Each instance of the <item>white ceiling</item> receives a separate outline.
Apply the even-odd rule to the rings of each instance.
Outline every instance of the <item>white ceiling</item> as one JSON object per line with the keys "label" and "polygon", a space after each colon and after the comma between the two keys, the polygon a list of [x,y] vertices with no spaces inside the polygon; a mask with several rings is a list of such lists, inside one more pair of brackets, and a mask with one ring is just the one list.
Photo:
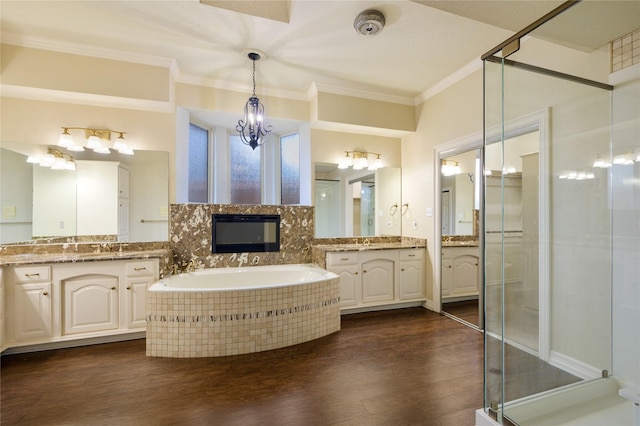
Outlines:
{"label": "white ceiling", "polygon": [[[1,35],[4,42],[65,51],[147,60],[162,58],[174,60],[180,73],[179,80],[196,82],[245,91],[251,88],[251,62],[246,56],[246,49],[256,49],[264,53],[265,58],[257,63],[257,92],[306,99],[308,91],[313,84],[323,88],[375,94],[410,103],[418,96],[510,36],[518,29],[559,5],[561,0],[537,1],[511,0],[496,1],[320,0],[278,0],[244,1],[195,0],[47,1],[21,1],[1,0],[0,5]],[[360,36],[352,26],[357,14],[369,7],[385,13],[386,27],[375,37]],[[254,6],[255,16],[234,11]],[[597,27],[589,31],[597,34]]]}

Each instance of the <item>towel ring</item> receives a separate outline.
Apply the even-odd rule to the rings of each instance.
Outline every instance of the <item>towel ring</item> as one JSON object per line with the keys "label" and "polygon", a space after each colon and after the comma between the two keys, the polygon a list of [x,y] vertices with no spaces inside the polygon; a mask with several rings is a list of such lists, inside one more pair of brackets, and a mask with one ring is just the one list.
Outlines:
{"label": "towel ring", "polygon": [[390,207],[390,214],[392,217],[396,213],[398,208],[398,204],[396,203]]}

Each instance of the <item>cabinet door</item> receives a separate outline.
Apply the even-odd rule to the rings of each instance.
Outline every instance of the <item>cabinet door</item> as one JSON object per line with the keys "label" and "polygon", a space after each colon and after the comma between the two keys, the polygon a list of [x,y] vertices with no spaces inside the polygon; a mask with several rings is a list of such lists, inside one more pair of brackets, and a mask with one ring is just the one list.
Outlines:
{"label": "cabinet door", "polygon": [[118,329],[118,278],[111,276],[86,276],[62,281],[64,300],[64,334],[69,334]]}
{"label": "cabinet door", "polygon": [[33,283],[29,284],[15,284],[13,288],[13,293],[14,311],[13,315],[14,327],[14,337],[16,341],[32,340],[51,337],[52,333],[52,314],[51,283]]}
{"label": "cabinet door", "polygon": [[125,295],[125,307],[126,311],[125,316],[125,323],[127,328],[140,328],[146,326],[145,301],[147,288],[156,280],[152,277],[128,278],[126,282]]}
{"label": "cabinet door", "polygon": [[340,307],[346,307],[355,306],[359,304],[361,299],[361,283],[358,265],[348,265],[346,266],[332,266],[329,270],[340,277]]}
{"label": "cabinet door", "polygon": [[118,241],[128,241],[129,237],[129,199],[125,198],[118,198]]}
{"label": "cabinet door", "polygon": [[362,301],[365,303],[370,302],[394,300],[394,261],[386,259],[376,259],[368,261],[362,263]]}
{"label": "cabinet door", "polygon": [[421,298],[425,297],[424,273],[423,264],[421,261],[400,261],[400,268],[399,282],[400,290],[400,300]]}
{"label": "cabinet door", "polygon": [[455,295],[471,295],[478,294],[478,265],[479,259],[477,256],[466,254],[453,257],[453,284],[452,293]]}
{"label": "cabinet door", "polygon": [[118,167],[118,197],[123,198],[129,198],[129,170],[122,167]]}
{"label": "cabinet door", "polygon": [[[453,281],[453,271],[452,258],[443,256],[441,262],[441,294],[443,298],[448,297],[452,295]],[[444,250],[443,253],[444,256]]]}

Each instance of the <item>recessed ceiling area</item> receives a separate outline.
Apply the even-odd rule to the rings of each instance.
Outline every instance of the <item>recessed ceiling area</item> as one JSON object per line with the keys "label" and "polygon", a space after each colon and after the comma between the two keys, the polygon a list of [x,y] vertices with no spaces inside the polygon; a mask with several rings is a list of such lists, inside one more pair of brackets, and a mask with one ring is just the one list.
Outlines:
{"label": "recessed ceiling area", "polygon": [[[640,28],[640,1],[598,0],[584,0],[571,7],[569,12],[561,14],[532,33],[533,36],[569,47],[589,52],[599,49],[611,41],[630,33]],[[518,32],[550,11],[563,4],[564,0],[529,1],[525,0],[515,1],[479,1],[465,0],[449,1],[411,0],[417,3],[498,27]]]}

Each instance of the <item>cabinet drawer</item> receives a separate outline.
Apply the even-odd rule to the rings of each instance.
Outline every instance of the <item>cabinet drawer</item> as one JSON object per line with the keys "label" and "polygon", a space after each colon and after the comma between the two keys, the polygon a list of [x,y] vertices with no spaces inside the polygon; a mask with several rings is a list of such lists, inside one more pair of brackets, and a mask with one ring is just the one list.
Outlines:
{"label": "cabinet drawer", "polygon": [[146,260],[148,261],[128,262],[126,265],[126,277],[149,276],[155,276],[156,272],[156,260]]}
{"label": "cabinet drawer", "polygon": [[400,260],[420,260],[424,259],[424,249],[402,249],[404,250],[400,250]]}
{"label": "cabinet drawer", "polygon": [[358,260],[358,254],[355,252],[335,252],[333,253],[327,253],[327,266],[344,265],[352,264],[356,264]]}
{"label": "cabinet drawer", "polygon": [[24,267],[18,267],[14,268],[14,282],[19,283],[42,282],[50,281],[50,266],[26,266]]}

